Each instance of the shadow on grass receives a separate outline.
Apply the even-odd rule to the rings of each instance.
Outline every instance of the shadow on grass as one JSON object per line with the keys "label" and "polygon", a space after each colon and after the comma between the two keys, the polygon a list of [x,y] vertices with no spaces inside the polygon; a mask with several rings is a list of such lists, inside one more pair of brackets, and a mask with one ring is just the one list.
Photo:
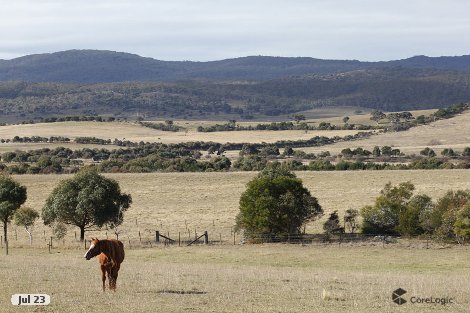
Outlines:
{"label": "shadow on grass", "polygon": [[208,293],[204,291],[194,290],[187,290],[189,291],[181,290],[161,290],[157,292],[160,294],[174,294],[187,295],[185,294],[192,295],[199,295],[206,294]]}

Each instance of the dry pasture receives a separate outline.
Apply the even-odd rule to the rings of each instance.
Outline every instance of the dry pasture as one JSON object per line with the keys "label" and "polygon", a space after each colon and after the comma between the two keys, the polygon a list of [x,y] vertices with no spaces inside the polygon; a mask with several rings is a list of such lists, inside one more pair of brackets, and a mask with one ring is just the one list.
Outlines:
{"label": "dry pasture", "polygon": [[[10,256],[0,255],[0,279],[3,283],[0,292],[0,307],[3,312],[200,312],[372,312],[466,312],[470,303],[468,283],[470,264],[468,247],[432,245],[431,249],[416,248],[415,244],[401,239],[398,244],[383,247],[359,244],[333,245],[291,245],[287,244],[241,245],[232,244],[184,247],[171,247],[138,245],[137,231],[141,231],[145,240],[152,240],[155,229],[174,234],[187,229],[208,230],[210,238],[217,240],[219,231],[227,240],[237,212],[238,199],[246,184],[256,173],[231,172],[227,173],[180,173],[116,174],[106,175],[119,181],[123,190],[132,194],[134,203],[126,214],[120,237],[126,245],[126,257],[120,272],[117,291],[102,293],[98,261],[84,261],[84,248],[76,243],[71,228],[65,242],[54,241],[54,248],[49,255],[46,245],[51,231],[40,224],[36,227],[33,248],[28,247],[26,234],[20,228],[16,229],[18,240],[14,240],[14,227],[10,228]],[[340,215],[349,207],[357,208],[372,201],[386,182],[398,183],[409,180],[416,184],[417,192],[426,193],[436,198],[449,189],[470,189],[470,176],[466,170],[437,170],[432,171],[297,172],[328,213],[339,209]],[[65,175],[24,175],[13,177],[28,187],[28,205],[40,210],[48,194]],[[453,297],[455,302],[451,305],[413,304],[397,305],[391,301],[391,292],[400,287],[408,291],[408,301],[412,295],[427,297]],[[51,296],[52,305],[42,308],[18,308],[10,305],[10,296],[17,293],[45,293]],[[308,231],[320,231],[322,220],[310,224]],[[105,235],[105,231],[87,233],[87,237]]]}
{"label": "dry pasture", "polygon": [[298,130],[276,131],[239,131],[217,132],[204,133],[191,129],[186,132],[171,132],[156,130],[133,123],[115,122],[110,123],[104,122],[61,122],[57,123],[46,123],[0,126],[0,138],[10,139],[16,136],[40,136],[44,137],[59,136],[67,137],[72,139],[78,137],[97,137],[103,139],[112,139],[128,140],[136,142],[142,141],[147,142],[177,143],[195,141],[210,141],[222,143],[244,143],[275,142],[281,140],[305,140],[317,136],[324,136],[328,137],[354,135],[359,131],[351,130],[319,131],[302,131]]}
{"label": "dry pasture", "polygon": [[359,147],[370,150],[377,146],[381,147],[386,145],[398,148],[403,152],[410,154],[414,153],[417,154],[426,147],[430,147],[438,153],[445,148],[452,148],[457,151],[461,152],[466,147],[470,147],[470,112],[466,112],[452,118],[437,121],[430,124],[412,128],[407,131],[383,133],[366,139],[349,142],[339,142],[328,146],[305,148],[299,148],[303,151],[316,153],[327,150],[337,155],[342,149],[349,148],[353,149]]}
{"label": "dry pasture", "polygon": [[[14,249],[9,256],[0,255],[1,266],[0,277],[2,284],[0,292],[0,305],[2,312],[182,312],[400,312],[467,312],[470,304],[468,282],[470,278],[469,253],[468,247],[455,247],[444,249],[410,249],[405,245],[388,247],[313,245],[307,246],[274,244],[269,245],[169,247],[155,247],[147,249],[126,249],[126,258],[122,264],[116,292],[101,292],[100,270],[97,260],[86,261],[83,257],[84,249],[56,249],[50,254],[46,251],[38,249]],[[45,293],[51,296],[51,304],[46,307],[13,307],[10,302],[11,295],[18,293]],[[453,304],[443,305],[410,303],[411,296],[428,297],[453,297]],[[409,292],[404,296],[409,302],[400,307],[391,300],[392,291],[400,287]]]}
{"label": "dry pasture", "polygon": [[[153,240],[155,231],[158,230],[175,238],[179,232],[184,236],[193,236],[195,231],[200,233],[207,230],[212,238],[230,241],[232,229],[238,209],[238,202],[247,182],[255,176],[254,172],[214,172],[210,173],[160,173],[138,174],[105,174],[119,182],[123,191],[132,195],[133,203],[131,207],[125,214],[125,220],[121,228],[121,238],[137,241],[139,230],[143,240]],[[410,181],[415,184],[417,193],[429,194],[435,200],[449,190],[470,189],[470,176],[467,170],[413,170],[406,171],[297,172],[297,176],[303,180],[304,184],[319,201],[325,212],[324,217],[307,225],[307,232],[321,232],[323,223],[328,213],[337,209],[341,217],[348,208],[359,208],[372,202],[386,183],[390,181],[394,184],[406,181]],[[48,195],[61,180],[71,176],[65,175],[21,175],[14,178],[28,187],[28,199],[26,205],[40,211]],[[52,231],[39,222],[35,232],[38,239],[36,243],[44,248],[44,231],[48,239]],[[18,227],[17,231],[18,243],[12,240],[13,225],[10,229],[10,245],[20,244],[24,245],[27,241],[27,234]],[[66,241],[73,241],[77,229],[71,228]],[[100,232],[91,232],[87,235],[105,236],[105,231]],[[107,234],[112,237],[112,230]]]}

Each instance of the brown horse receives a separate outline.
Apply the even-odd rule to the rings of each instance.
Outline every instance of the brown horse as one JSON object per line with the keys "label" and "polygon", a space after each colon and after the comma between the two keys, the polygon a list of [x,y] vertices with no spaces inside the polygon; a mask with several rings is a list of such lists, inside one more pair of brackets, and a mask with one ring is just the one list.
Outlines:
{"label": "brown horse", "polygon": [[100,264],[102,274],[101,277],[102,277],[103,291],[105,290],[105,286],[106,274],[107,273],[109,285],[109,289],[115,291],[116,287],[116,283],[118,276],[118,272],[120,268],[120,264],[123,262],[125,254],[123,244],[121,241],[115,240],[100,240],[92,238],[90,247],[84,257],[88,260],[98,255],[99,255],[98,259]]}

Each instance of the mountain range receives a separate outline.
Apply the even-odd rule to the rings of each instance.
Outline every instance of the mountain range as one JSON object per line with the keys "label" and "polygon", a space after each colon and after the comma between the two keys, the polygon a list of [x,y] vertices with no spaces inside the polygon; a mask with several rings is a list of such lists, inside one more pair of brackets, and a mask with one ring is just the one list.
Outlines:
{"label": "mountain range", "polygon": [[0,60],[0,121],[16,121],[62,115],[109,115],[118,117],[145,116],[151,118],[205,118],[209,116],[240,119],[288,114],[323,106],[355,106],[390,111],[436,108],[470,100],[470,56],[446,57],[434,57],[418,56],[407,59],[383,62],[364,62],[353,60],[324,60],[304,57],[297,58],[254,56],[207,62],[177,61],[163,61],[120,52],[89,50],[71,50],[57,53],[31,55],[9,60]]}
{"label": "mountain range", "polygon": [[433,69],[457,71],[470,71],[470,55],[451,57],[435,57],[417,56],[406,59],[382,62],[364,62],[353,60],[325,60],[306,57],[284,57],[252,56],[216,61],[203,62],[181,61],[163,61],[127,53],[95,50],[70,50],[55,53],[30,55],[8,60],[0,60],[0,80],[18,80],[30,82],[68,82],[91,83],[137,81],[170,82],[196,79],[219,80],[267,80],[291,76],[314,74],[331,74],[371,68],[390,68],[399,67],[413,69]]}

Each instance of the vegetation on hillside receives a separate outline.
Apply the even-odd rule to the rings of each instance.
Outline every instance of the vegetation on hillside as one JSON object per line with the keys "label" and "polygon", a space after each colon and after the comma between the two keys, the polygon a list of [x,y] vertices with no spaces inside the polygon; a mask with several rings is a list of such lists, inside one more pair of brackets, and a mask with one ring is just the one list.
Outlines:
{"label": "vegetation on hillside", "polygon": [[0,111],[3,121],[36,120],[45,119],[56,116],[59,111],[63,116],[72,115],[84,115],[88,116],[105,115],[106,119],[135,117],[154,118],[200,118],[210,116],[220,116],[247,119],[257,116],[277,116],[325,106],[361,106],[386,111],[396,111],[440,107],[469,100],[468,73],[446,72],[428,70],[380,69],[329,75],[314,75],[299,77],[292,77],[267,81],[244,83],[235,82],[191,81],[172,83],[138,82],[95,84],[61,83],[30,83],[14,81],[0,82]]}

